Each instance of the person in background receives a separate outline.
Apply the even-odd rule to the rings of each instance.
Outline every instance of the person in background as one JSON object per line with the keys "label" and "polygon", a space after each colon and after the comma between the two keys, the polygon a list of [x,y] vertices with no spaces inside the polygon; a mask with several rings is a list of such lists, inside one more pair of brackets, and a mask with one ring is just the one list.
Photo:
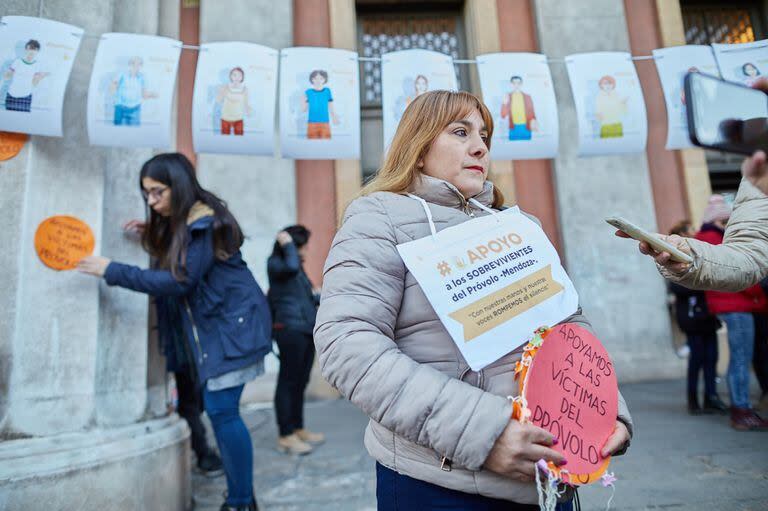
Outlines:
{"label": "person in background", "polygon": [[80,261],[77,268],[80,272],[103,278],[107,284],[174,300],[182,318],[186,346],[192,356],[197,383],[202,390],[204,407],[214,430],[227,479],[227,493],[221,511],[254,511],[258,509],[253,493],[253,450],[249,432],[238,410],[244,384],[264,372],[264,356],[271,351],[270,333],[271,319],[266,299],[239,252],[245,238],[238,223],[223,201],[199,185],[191,162],[180,153],[158,154],[146,162],[141,170],[139,184],[148,208],[148,216],[142,239],[143,246],[157,262],[157,269],[142,269],[98,256],[89,256]]}
{"label": "person in background", "polygon": [[[756,285],[737,293],[731,293],[719,291],[705,291],[706,301],[711,311],[727,326],[730,357],[727,377],[731,401],[731,426],[738,430],[768,430],[768,422],[759,417],[751,407],[749,393],[749,367],[752,362],[755,338],[755,324],[753,314],[766,308],[766,298],[761,288]],[[710,197],[709,202],[703,214],[703,224],[695,239],[717,246],[723,242],[725,227],[731,214],[731,209],[722,196],[715,194]]]}
{"label": "person in background", "polygon": [[279,232],[272,253],[268,260],[267,267],[270,286],[268,297],[274,320],[273,331],[279,350],[280,366],[274,400],[279,432],[277,446],[280,451],[299,455],[307,454],[313,450],[312,446],[324,442],[324,434],[310,431],[304,427],[304,395],[309,379],[315,355],[312,333],[314,329],[319,297],[314,291],[311,283],[302,266],[310,231],[301,225],[292,225]]}
{"label": "person in background", "polygon": [[[689,413],[693,415],[704,413],[727,413],[728,409],[716,393],[716,367],[718,356],[717,331],[721,325],[719,320],[709,312],[704,292],[688,289],[678,284],[670,283],[670,289],[675,298],[674,306],[676,319],[679,327],[685,333],[689,350],[687,377],[687,403]],[[674,226],[669,233],[685,237],[692,237],[696,234],[689,221],[685,220]],[[703,372],[704,386],[703,408],[698,397],[698,381],[700,372]]]}
{"label": "person in background", "polygon": [[[223,473],[223,466],[219,455],[209,446],[205,427],[201,419],[203,411],[202,398],[196,379],[192,357],[188,350],[184,336],[181,313],[173,299],[157,296],[153,301],[155,307],[157,322],[156,326],[161,349],[166,361],[166,372],[173,372],[178,396],[177,413],[187,422],[191,435],[191,445],[196,457],[196,464],[199,471],[208,477],[214,477]],[[142,220],[135,219],[126,223],[123,229],[128,237],[142,236],[147,224]]]}
{"label": "person in background", "polygon": [[[756,409],[762,412],[768,412],[768,306],[759,312],[754,314],[755,328],[755,342],[753,358],[753,368],[761,390],[761,396]],[[768,276],[758,284],[768,298]]]}

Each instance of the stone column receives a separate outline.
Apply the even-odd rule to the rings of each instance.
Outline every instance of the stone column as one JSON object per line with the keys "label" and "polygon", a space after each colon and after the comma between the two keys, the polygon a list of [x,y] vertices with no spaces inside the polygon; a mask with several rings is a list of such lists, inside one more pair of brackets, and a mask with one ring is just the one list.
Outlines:
{"label": "stone column", "polygon": [[[551,67],[557,96],[560,122],[560,151],[553,164],[566,267],[579,293],[584,311],[616,363],[619,376],[625,381],[650,378],[677,377],[682,374],[682,363],[671,355],[670,325],[665,303],[665,286],[650,260],[638,254],[637,244],[615,238],[611,227],[604,222],[603,217],[617,213],[652,230],[656,225],[646,153],[595,157],[577,157],[577,117],[564,63],[553,63]],[[623,3],[613,0],[588,0],[577,2],[565,2],[554,0],[538,0],[534,3],[541,52],[553,59],[561,59],[568,54],[595,51],[630,51]]]}
{"label": "stone column", "polygon": [[[86,96],[98,38],[85,36],[75,61],[64,102],[64,137],[32,137],[20,155],[0,167],[0,197],[5,234],[0,260],[4,265],[0,314],[0,507],[11,509],[186,509],[190,502],[188,428],[176,415],[149,421],[143,420],[147,409],[147,297],[126,290],[109,289],[97,279],[73,271],[55,272],[42,265],[34,252],[33,237],[39,222],[50,216],[63,213],[79,217],[90,225],[97,239],[96,253],[126,262],[145,266],[148,259],[137,244],[122,237],[121,222],[144,214],[137,183],[139,167],[152,151],[90,147],[86,131]],[[11,0],[4,5],[3,14],[38,16],[83,27],[90,36],[112,31],[158,33],[158,0],[138,0],[129,6],[120,1],[78,0],[34,2]]]}

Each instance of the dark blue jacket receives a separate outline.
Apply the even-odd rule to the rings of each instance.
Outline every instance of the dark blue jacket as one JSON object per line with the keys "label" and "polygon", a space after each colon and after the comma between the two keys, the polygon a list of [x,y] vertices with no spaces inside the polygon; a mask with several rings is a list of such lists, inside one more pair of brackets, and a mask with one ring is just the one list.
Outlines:
{"label": "dark blue jacket", "polygon": [[262,359],[271,349],[271,318],[265,297],[243,259],[239,251],[225,261],[217,260],[214,255],[213,232],[213,216],[207,216],[194,221],[190,226],[185,269],[187,278],[178,282],[168,270],[144,269],[115,262],[110,263],[104,276],[107,283],[155,296],[175,298],[179,303],[190,354],[194,360],[199,382],[203,383],[209,379],[253,364]]}
{"label": "dark blue jacket", "polygon": [[284,328],[312,334],[315,324],[317,309],[319,302],[313,291],[311,283],[303,270],[295,243],[289,243],[282,246],[283,256],[274,254],[269,257],[267,267],[270,286],[268,297],[276,329]]}

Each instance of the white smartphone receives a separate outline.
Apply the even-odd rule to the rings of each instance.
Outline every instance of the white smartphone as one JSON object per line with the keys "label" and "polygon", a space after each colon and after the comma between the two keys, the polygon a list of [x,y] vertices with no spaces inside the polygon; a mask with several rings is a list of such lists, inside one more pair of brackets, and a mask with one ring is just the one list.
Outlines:
{"label": "white smartphone", "polygon": [[685,263],[692,263],[693,259],[687,254],[678,249],[677,247],[659,238],[654,234],[643,229],[621,217],[615,216],[605,218],[606,222],[627,234],[634,239],[640,241],[645,241],[658,252],[668,252],[671,256],[672,260]]}

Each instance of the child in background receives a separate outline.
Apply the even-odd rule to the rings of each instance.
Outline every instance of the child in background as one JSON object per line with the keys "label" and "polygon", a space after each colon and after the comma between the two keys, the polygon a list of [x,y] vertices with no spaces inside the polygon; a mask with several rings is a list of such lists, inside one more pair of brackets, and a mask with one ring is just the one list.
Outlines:
{"label": "child in background", "polygon": [[[703,291],[694,291],[674,283],[670,283],[670,289],[675,297],[675,317],[680,328],[686,335],[689,352],[687,379],[687,396],[688,412],[693,415],[716,413],[725,414],[728,409],[716,393],[716,367],[718,356],[717,331],[720,327],[720,321],[709,312]],[[695,233],[689,221],[685,220],[675,225],[669,233],[684,237],[693,237]],[[702,407],[698,398],[699,372],[703,372],[704,384],[704,398]]]}

